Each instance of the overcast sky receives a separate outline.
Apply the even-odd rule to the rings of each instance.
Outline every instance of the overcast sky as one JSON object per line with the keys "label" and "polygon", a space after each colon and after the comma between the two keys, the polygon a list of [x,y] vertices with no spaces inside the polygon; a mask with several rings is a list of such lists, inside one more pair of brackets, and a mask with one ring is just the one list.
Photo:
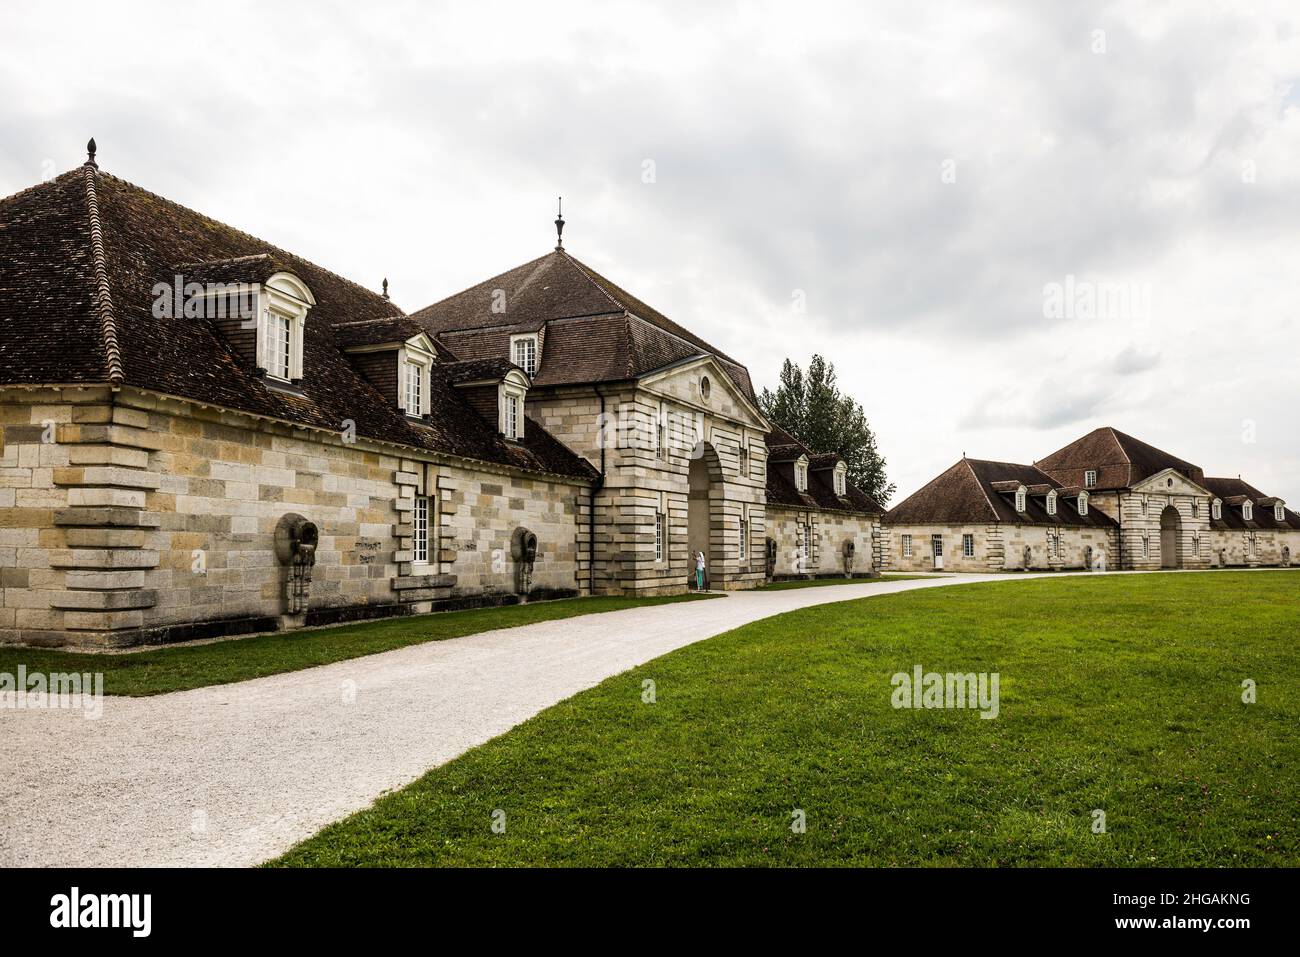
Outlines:
{"label": "overcast sky", "polygon": [[0,195],[82,163],[86,138],[96,136],[101,168],[264,238],[375,289],[386,275],[397,303],[412,311],[551,249],[556,196],[563,194],[569,251],[750,367],[756,386],[773,385],[782,360],[822,352],[866,409],[902,498],[962,455],[1029,463],[1101,424],[1122,429],[1223,476],[1238,474],[1300,506],[1300,321],[1297,317],[1300,243],[1300,8],[1293,3],[826,3],[646,4],[367,3],[361,4],[8,4],[0,47]]}

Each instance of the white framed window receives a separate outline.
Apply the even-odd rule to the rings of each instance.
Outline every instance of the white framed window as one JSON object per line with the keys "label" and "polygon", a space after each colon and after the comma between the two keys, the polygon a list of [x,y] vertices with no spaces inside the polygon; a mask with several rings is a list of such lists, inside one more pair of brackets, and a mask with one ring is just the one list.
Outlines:
{"label": "white framed window", "polygon": [[1249,501],[1243,503],[1242,507],[1244,520],[1249,521],[1253,521],[1253,503]]}
{"label": "white framed window", "polygon": [[268,377],[281,382],[292,382],[303,377],[303,336],[307,313],[316,302],[309,289],[295,276],[285,271],[274,275],[258,289],[259,300],[256,336],[257,340],[256,351],[259,366],[264,369]]}
{"label": "white framed window", "polygon": [[405,390],[405,403],[404,407],[408,414],[419,415],[423,407],[425,367],[421,364],[407,360],[405,364],[404,386]]}
{"label": "white framed window", "polygon": [[973,534],[963,534],[962,541],[962,546],[963,556],[969,558],[973,558],[975,554],[974,538]]}
{"label": "white framed window", "polygon": [[903,557],[908,558],[913,557],[913,539],[911,534],[904,534],[902,537],[902,549]]}
{"label": "white framed window", "polygon": [[1078,514],[1085,517],[1088,513],[1089,501],[1089,497],[1086,491],[1080,493],[1078,500]]}
{"label": "white framed window", "polygon": [[834,475],[834,489],[836,495],[842,497],[846,495],[847,491],[847,483],[846,468],[842,465],[837,465]]}
{"label": "white framed window", "polygon": [[291,378],[292,346],[293,323],[291,318],[268,310],[266,321],[266,334],[264,340],[263,365],[269,376],[288,382]]}
{"label": "white framed window", "polygon": [[739,474],[743,477],[749,477],[750,471],[750,456],[748,444],[743,442],[738,446]]}
{"label": "white framed window", "polygon": [[498,397],[499,419],[499,432],[508,439],[519,440],[524,439],[525,421],[524,407],[527,388],[527,378],[517,370],[509,371],[499,386]]}
{"label": "white framed window", "polygon": [[538,364],[538,338],[535,334],[511,337],[511,361],[525,371],[530,378],[535,376]]}
{"label": "white framed window", "polygon": [[1087,488],[1092,488],[1096,486],[1097,482],[1097,470],[1086,470],[1084,477],[1084,486]]}
{"label": "white framed window", "polygon": [[413,515],[412,520],[413,525],[412,562],[417,565],[427,564],[429,560],[429,500],[427,496],[417,496],[414,501]]}
{"label": "white framed window", "polygon": [[1027,506],[1027,490],[1022,486],[1017,491],[1015,497],[1015,508],[1018,513],[1025,513]]}
{"label": "white framed window", "polygon": [[1199,519],[1199,500],[1195,498],[1191,498],[1191,514],[1193,519]]}
{"label": "white framed window", "polygon": [[663,461],[667,459],[667,429],[668,415],[666,407],[661,402],[654,425],[654,446],[656,459]]}
{"label": "white framed window", "polygon": [[1057,511],[1057,495],[1055,491],[1050,491],[1046,498],[1046,509],[1048,515],[1055,515]]}
{"label": "white framed window", "polygon": [[808,466],[806,461],[801,459],[795,463],[795,482],[797,491],[803,492],[807,490],[808,472]]}
{"label": "white framed window", "polygon": [[654,547],[655,563],[663,562],[665,550],[665,516],[663,512],[656,510],[654,518]]}
{"label": "white framed window", "polygon": [[1212,518],[1215,520],[1222,520],[1222,502],[1216,498],[1212,504]]}
{"label": "white framed window", "polygon": [[1274,517],[1276,521],[1280,523],[1285,522],[1285,510],[1283,504],[1276,504],[1274,507]]}

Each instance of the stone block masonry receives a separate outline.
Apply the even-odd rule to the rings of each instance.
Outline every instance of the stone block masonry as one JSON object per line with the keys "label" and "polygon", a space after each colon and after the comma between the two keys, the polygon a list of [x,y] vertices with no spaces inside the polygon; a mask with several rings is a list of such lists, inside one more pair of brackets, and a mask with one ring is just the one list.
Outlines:
{"label": "stone block masonry", "polygon": [[[45,388],[0,391],[0,641],[46,645],[117,646],[265,629],[284,612],[289,572],[274,553],[275,526],[289,511],[301,514],[320,528],[308,608],[314,621],[426,610],[466,596],[510,596],[516,583],[509,539],[521,523],[538,535],[539,551],[532,586],[552,592],[573,593],[578,589],[579,521],[586,487],[496,468],[492,472],[370,443],[344,444],[337,434],[305,430],[132,390]],[[412,562],[412,513],[416,495],[429,496],[429,562]]]}

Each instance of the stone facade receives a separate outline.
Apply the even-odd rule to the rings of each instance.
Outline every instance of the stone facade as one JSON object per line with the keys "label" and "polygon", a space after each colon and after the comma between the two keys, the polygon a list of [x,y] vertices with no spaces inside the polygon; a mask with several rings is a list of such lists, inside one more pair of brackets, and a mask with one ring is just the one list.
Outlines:
{"label": "stone facade", "polygon": [[[585,552],[579,559],[579,574],[595,593],[669,594],[687,591],[694,550],[705,551],[710,586],[721,590],[749,587],[764,581],[764,424],[729,385],[724,375],[706,360],[618,387],[574,386],[529,391],[528,414],[561,441],[601,470],[604,476],[594,494],[595,568],[588,567]],[[710,376],[709,396],[700,396],[700,381]],[[742,523],[748,523],[748,549],[742,549]]]}
{"label": "stone facade", "polygon": [[[882,540],[879,516],[841,512],[768,506],[768,536],[775,544],[774,578],[849,577],[863,575],[878,575],[882,567]],[[846,543],[852,543],[852,555],[845,550]]]}
{"label": "stone facade", "polygon": [[[520,589],[510,539],[521,525],[536,534],[539,545],[529,587],[541,593],[577,593],[580,503],[586,487],[502,469],[491,472],[362,440],[345,445],[338,435],[254,419],[133,390],[40,388],[0,392],[0,570],[0,640],[48,644],[121,645],[384,614],[427,611],[463,596],[511,596]],[[289,571],[274,552],[274,529],[286,513],[299,513],[321,529],[310,585],[309,613],[285,619]],[[430,494],[430,557],[425,565],[411,564],[411,516],[416,495]]]}
{"label": "stone facade", "polygon": [[[900,572],[937,570],[980,573],[1004,571],[1076,570],[1097,566],[1103,560],[1106,567],[1113,567],[1116,554],[1116,537],[1114,529],[1040,526],[991,523],[960,525],[908,525],[891,524],[886,527],[886,569]],[[934,560],[934,537],[939,536],[942,552],[941,570]],[[966,555],[966,536],[970,536],[973,555]],[[910,555],[907,546],[906,538],[910,538]]]}

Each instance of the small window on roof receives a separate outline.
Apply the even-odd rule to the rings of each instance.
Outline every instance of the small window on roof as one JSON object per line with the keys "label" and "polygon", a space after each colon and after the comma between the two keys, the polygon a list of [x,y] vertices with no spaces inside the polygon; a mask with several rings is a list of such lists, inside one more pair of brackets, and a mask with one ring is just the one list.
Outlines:
{"label": "small window on roof", "polygon": [[1243,513],[1243,518],[1247,521],[1253,521],[1253,503],[1249,501],[1244,502],[1242,507]]}
{"label": "small window on roof", "polygon": [[1284,505],[1279,503],[1274,505],[1274,517],[1277,522],[1285,522],[1285,512]]}
{"label": "small window on roof", "polygon": [[531,335],[515,336],[511,338],[512,362],[521,368],[531,377],[535,376],[538,363],[538,335]]}
{"label": "small window on roof", "polygon": [[1212,504],[1212,518],[1215,520],[1222,520],[1222,502],[1216,498]]}
{"label": "small window on roof", "polygon": [[1084,478],[1084,486],[1088,488],[1096,487],[1097,482],[1097,470],[1086,470]]}
{"label": "small window on roof", "polygon": [[1050,491],[1046,498],[1046,506],[1047,514],[1051,515],[1055,515],[1057,511],[1057,495],[1055,491]]}
{"label": "small window on roof", "polygon": [[1022,486],[1016,491],[1015,500],[1015,508],[1018,513],[1025,513],[1027,506],[1027,490]]}
{"label": "small window on roof", "polygon": [[1088,493],[1085,491],[1080,493],[1078,500],[1078,514],[1085,517],[1088,513],[1088,502],[1089,498]]}

